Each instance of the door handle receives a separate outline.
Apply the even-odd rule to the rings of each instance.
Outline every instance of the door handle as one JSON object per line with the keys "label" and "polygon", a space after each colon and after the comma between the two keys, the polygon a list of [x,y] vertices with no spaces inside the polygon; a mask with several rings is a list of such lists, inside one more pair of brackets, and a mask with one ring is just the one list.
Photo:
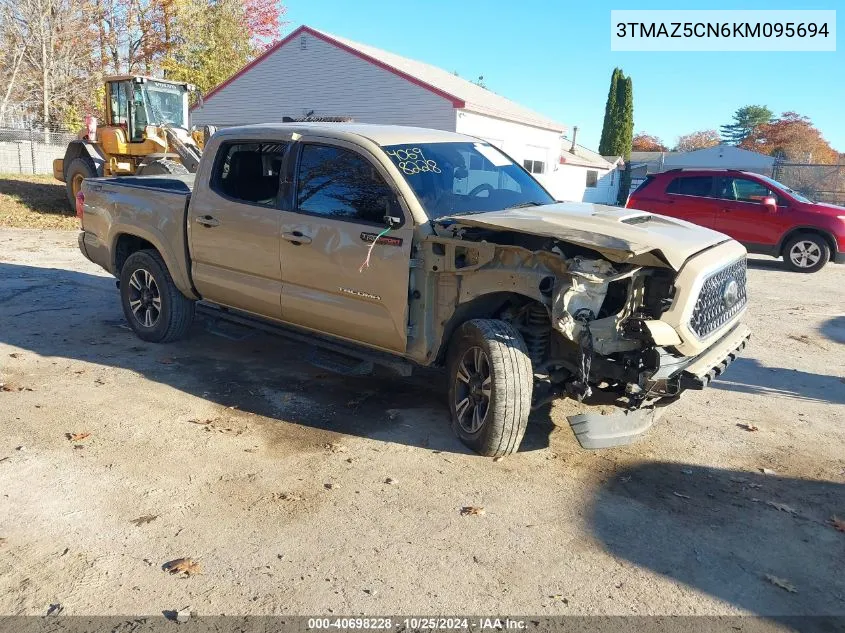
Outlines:
{"label": "door handle", "polygon": [[295,231],[282,234],[283,239],[287,240],[295,245],[308,244],[312,243],[312,239],[299,231]]}
{"label": "door handle", "polygon": [[206,214],[205,216],[201,216],[196,218],[196,222],[206,227],[214,227],[219,226],[220,222],[215,218]]}

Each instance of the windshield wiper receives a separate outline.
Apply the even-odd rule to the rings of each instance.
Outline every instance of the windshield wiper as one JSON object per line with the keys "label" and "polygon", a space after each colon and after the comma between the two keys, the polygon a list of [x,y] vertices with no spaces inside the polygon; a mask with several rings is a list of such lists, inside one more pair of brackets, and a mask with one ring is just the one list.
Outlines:
{"label": "windshield wiper", "polygon": [[514,209],[523,208],[531,206],[543,206],[548,203],[544,203],[535,201],[528,201],[520,203],[505,208],[508,209]]}

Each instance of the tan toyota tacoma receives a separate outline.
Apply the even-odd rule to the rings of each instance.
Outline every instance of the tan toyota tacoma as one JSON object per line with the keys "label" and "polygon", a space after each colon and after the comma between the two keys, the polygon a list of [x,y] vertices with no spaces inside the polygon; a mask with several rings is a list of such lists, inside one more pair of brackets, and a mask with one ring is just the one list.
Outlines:
{"label": "tan toyota tacoma", "polygon": [[701,389],[723,371],[745,345],[750,331],[740,322],[746,308],[746,251],[723,234],[682,221],[635,210],[582,203],[557,202],[532,176],[499,149],[477,138],[422,128],[329,123],[241,126],[220,131],[208,142],[196,175],[85,179],[76,205],[83,224],[78,243],[85,256],[117,277],[124,314],[138,337],[151,342],[172,342],[188,333],[197,301],[283,331],[352,357],[399,368],[443,365],[448,373],[448,401],[454,433],[479,454],[497,456],[518,450],[531,409],[556,397],[569,397],[582,410],[568,419],[583,447],[595,448],[627,443],[650,427],[657,410],[688,389]]}

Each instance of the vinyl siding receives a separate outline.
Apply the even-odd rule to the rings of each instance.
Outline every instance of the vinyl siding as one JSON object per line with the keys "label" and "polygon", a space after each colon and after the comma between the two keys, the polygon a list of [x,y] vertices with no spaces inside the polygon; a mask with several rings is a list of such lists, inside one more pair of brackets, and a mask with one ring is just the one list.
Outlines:
{"label": "vinyl siding", "polygon": [[208,99],[203,106],[192,111],[192,123],[196,125],[209,124],[224,126],[281,121],[284,116],[299,118],[311,111],[318,116],[351,116],[356,122],[422,126],[455,132],[456,118],[455,109],[449,100],[316,37],[306,34],[306,48],[301,50],[300,37],[295,38],[249,69]]}

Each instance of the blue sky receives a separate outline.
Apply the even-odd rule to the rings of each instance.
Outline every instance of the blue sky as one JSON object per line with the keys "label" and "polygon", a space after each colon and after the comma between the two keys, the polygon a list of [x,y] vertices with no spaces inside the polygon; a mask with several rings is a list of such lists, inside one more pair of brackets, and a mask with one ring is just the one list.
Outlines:
{"label": "blue sky", "polygon": [[656,134],[670,147],[679,135],[728,123],[734,110],[746,104],[763,104],[778,114],[791,109],[809,117],[835,149],[845,153],[845,42],[840,35],[836,52],[683,53],[610,51],[610,9],[838,9],[837,26],[843,25],[844,0],[815,2],[808,0],[745,0],[739,3],[713,0],[609,2],[605,0],[522,0],[507,2],[496,0],[392,0],[285,0],[288,24],[285,33],[303,24],[445,68],[471,80],[483,74],[487,88],[560,121],[568,127],[579,126],[579,143],[597,149],[610,75],[616,65],[634,80],[635,130]]}

